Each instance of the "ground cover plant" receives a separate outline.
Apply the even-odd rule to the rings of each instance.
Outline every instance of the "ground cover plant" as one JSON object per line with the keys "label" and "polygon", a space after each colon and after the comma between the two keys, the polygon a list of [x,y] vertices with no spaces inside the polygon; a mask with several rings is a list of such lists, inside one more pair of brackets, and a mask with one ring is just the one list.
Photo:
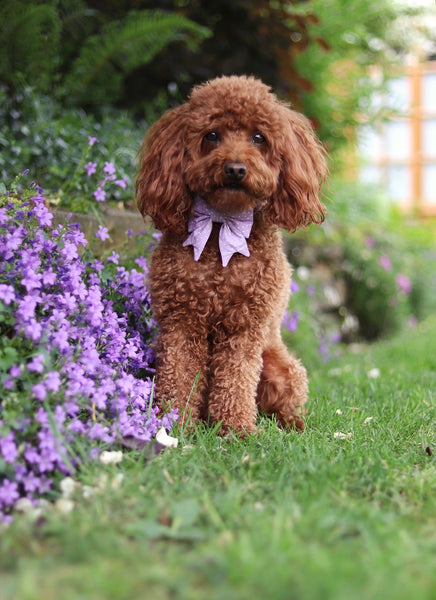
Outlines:
{"label": "ground cover plant", "polygon": [[[94,259],[82,251],[88,241],[75,223],[52,227],[53,215],[46,206],[42,189],[33,184],[18,196],[3,194],[0,210],[0,335],[0,521],[9,522],[12,509],[19,500],[35,506],[41,496],[49,495],[60,476],[73,473],[82,461],[97,456],[100,451],[129,439],[131,443],[147,443],[162,425],[172,426],[173,416],[158,418],[152,400],[153,323],[145,282],[146,260],[138,258],[129,268],[115,251],[105,261]],[[97,234],[102,240],[107,236],[107,230],[101,225]],[[11,188],[16,191],[17,181]]]}
{"label": "ground cover plant", "polygon": [[[146,126],[144,122],[135,122],[127,113],[107,107],[99,120],[79,109],[62,109],[52,97],[37,93],[29,86],[25,86],[12,98],[8,96],[6,89],[0,85],[0,176],[3,182],[9,183],[25,165],[31,169],[32,177],[42,185],[52,204],[67,210],[87,213],[91,212],[96,203],[95,194],[99,186],[104,193],[104,200],[113,204],[131,207],[134,194],[132,175],[135,170],[135,158]],[[110,173],[103,170],[108,163],[113,166]],[[101,191],[97,198],[103,198]]]}
{"label": "ground cover plant", "polygon": [[373,345],[359,355],[348,354],[311,372],[311,396],[306,430],[302,433],[280,431],[272,421],[262,420],[260,434],[244,439],[220,439],[214,432],[201,428],[189,436],[179,432],[180,444],[149,461],[139,451],[125,453],[119,465],[89,464],[80,474],[80,484],[69,495],[75,508],[66,516],[53,509],[35,520],[23,515],[1,532],[0,587],[4,600],[75,599],[209,598],[340,599],[431,599],[436,595],[435,554],[436,463],[435,412],[436,364],[431,348],[436,332],[436,319],[432,318],[394,340]]}

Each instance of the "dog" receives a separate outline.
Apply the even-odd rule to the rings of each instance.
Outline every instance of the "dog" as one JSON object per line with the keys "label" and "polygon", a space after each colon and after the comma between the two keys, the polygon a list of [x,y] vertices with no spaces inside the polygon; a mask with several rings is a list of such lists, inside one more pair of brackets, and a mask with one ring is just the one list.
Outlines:
{"label": "dog", "polygon": [[187,102],[165,113],[146,133],[140,151],[140,166],[136,184],[137,205],[144,218],[148,216],[163,234],[151,257],[148,282],[154,316],[157,323],[155,398],[164,410],[178,408],[181,423],[192,425],[200,419],[219,426],[223,435],[231,431],[244,436],[255,431],[258,410],[275,417],[279,426],[304,429],[304,407],[308,391],[307,373],[300,361],[289,353],[281,338],[281,322],[289,301],[291,270],[284,254],[280,227],[292,232],[311,223],[321,224],[325,217],[325,207],[319,199],[320,188],[328,172],[325,152],[308,119],[276,98],[268,86],[252,76],[222,76],[194,88]]}

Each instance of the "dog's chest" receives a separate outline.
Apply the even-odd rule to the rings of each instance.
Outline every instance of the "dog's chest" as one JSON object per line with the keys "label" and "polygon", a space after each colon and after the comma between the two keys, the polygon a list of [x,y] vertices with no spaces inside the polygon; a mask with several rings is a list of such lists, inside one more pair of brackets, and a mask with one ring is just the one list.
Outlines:
{"label": "dog's chest", "polygon": [[191,307],[196,313],[206,315],[209,319],[215,317],[221,318],[223,314],[236,309],[250,311],[260,305],[270,305],[275,296],[280,295],[280,290],[289,288],[289,268],[283,253],[280,237],[273,235],[266,238],[253,236],[248,241],[250,256],[246,257],[238,253],[234,254],[226,267],[223,267],[218,245],[213,238],[209,241],[199,259],[195,262],[192,247],[181,248],[181,244],[163,243],[153,257],[150,279],[152,299],[160,305],[165,304],[173,311],[182,306]]}

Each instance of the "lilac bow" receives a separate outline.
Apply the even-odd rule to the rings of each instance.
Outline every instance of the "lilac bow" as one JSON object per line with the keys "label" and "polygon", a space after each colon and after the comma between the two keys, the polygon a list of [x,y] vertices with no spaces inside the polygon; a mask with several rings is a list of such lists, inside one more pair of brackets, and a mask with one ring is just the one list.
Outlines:
{"label": "lilac bow", "polygon": [[219,246],[222,260],[222,264],[225,268],[233,254],[237,252],[242,254],[247,257],[251,255],[246,240],[250,234],[253,223],[253,211],[249,210],[239,213],[234,214],[225,212],[221,212],[208,205],[201,197],[196,196],[194,203],[194,215],[189,219],[188,226],[188,230],[190,234],[183,244],[183,246],[192,245],[194,248],[194,260],[198,261],[210,236],[213,222],[222,223],[219,234]]}

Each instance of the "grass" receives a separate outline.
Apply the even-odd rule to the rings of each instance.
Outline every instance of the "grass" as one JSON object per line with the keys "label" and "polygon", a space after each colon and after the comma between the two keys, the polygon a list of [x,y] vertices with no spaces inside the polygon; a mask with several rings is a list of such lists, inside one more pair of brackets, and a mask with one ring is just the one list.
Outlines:
{"label": "grass", "polygon": [[[279,431],[270,420],[261,420],[261,432],[244,440],[222,440],[211,430],[201,429],[192,437],[181,436],[180,448],[168,450],[151,460],[136,452],[126,454],[121,464],[114,466],[90,465],[79,475],[83,484],[94,485],[104,472],[109,477],[105,492],[88,499],[76,496],[76,507],[68,516],[52,511],[34,524],[22,515],[0,534],[0,600],[165,600],[174,599],[243,600],[247,599],[298,600],[434,599],[436,595],[436,420],[435,401],[436,379],[436,318],[430,319],[413,331],[404,332],[400,338],[369,347],[357,355],[347,354],[332,364],[312,370],[310,406],[304,433]],[[125,475],[121,488],[110,484],[118,473]],[[377,367],[381,376],[372,379],[367,373]]]}

